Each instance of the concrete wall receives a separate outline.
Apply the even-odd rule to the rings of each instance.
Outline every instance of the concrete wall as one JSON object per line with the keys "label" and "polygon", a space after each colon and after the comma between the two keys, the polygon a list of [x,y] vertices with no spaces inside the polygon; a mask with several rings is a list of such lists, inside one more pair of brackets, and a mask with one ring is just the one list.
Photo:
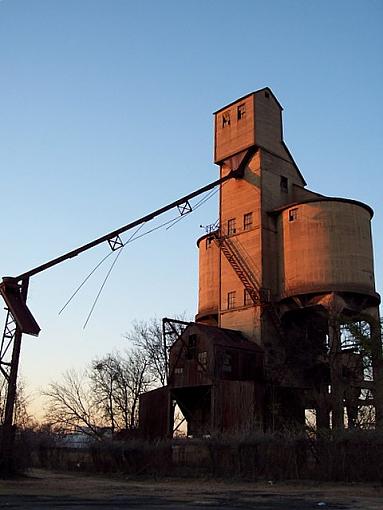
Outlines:
{"label": "concrete wall", "polygon": [[[226,107],[215,114],[215,154],[214,159],[217,164],[232,155],[254,145],[255,141],[254,106],[254,95],[252,94]],[[244,115],[239,119],[239,108]]]}
{"label": "concrete wall", "polygon": [[218,246],[214,241],[211,236],[204,236],[197,243],[199,251],[199,288],[198,311],[198,316],[201,318],[212,315],[218,314],[219,306],[219,262],[220,254]]}

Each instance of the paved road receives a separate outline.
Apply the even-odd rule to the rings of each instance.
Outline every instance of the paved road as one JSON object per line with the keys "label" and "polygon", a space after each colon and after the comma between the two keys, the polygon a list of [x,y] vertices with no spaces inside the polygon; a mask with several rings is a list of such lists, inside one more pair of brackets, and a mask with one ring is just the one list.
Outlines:
{"label": "paved road", "polygon": [[151,496],[144,495],[140,497],[117,497],[106,500],[97,498],[84,498],[52,496],[0,496],[0,508],[31,510],[47,509],[52,510],[79,510],[102,509],[118,510],[125,509],[146,509],[193,510],[200,510],[205,508],[210,510],[235,509],[246,510],[250,509],[265,510],[292,510],[333,509],[349,509],[349,505],[327,503],[319,506],[317,501],[308,501],[304,499],[289,497],[280,497],[273,495],[261,495],[251,498],[251,501],[221,497],[198,498],[194,501],[179,501],[157,495]]}
{"label": "paved road", "polygon": [[0,481],[0,509],[45,510],[81,510],[98,509],[102,510],[143,509],[196,510],[206,509],[213,510],[248,510],[252,509],[261,510],[342,510],[381,510],[383,506],[383,488],[349,485],[331,485],[312,483],[298,484],[280,483],[270,484],[266,482],[250,483],[223,481],[178,479],[166,480],[136,480],[91,476],[80,474],[57,473],[46,471],[35,471],[25,478],[9,481]]}

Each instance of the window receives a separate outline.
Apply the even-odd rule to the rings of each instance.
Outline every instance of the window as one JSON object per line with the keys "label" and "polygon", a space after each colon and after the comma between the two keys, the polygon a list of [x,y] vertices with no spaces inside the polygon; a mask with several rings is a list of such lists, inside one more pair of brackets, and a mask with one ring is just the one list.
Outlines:
{"label": "window", "polygon": [[182,375],[183,373],[183,368],[181,367],[176,367],[174,371],[174,374],[177,375]]}
{"label": "window", "polygon": [[227,225],[227,231],[228,235],[232,235],[236,233],[236,221],[234,217],[233,219],[229,219]]}
{"label": "window", "polygon": [[228,309],[232,309],[235,308],[235,302],[236,292],[234,291],[230,291],[232,292],[228,292],[227,297],[227,307]]}
{"label": "window", "polygon": [[213,241],[213,238],[212,237],[208,237],[206,240],[206,249],[208,249],[211,245]]}
{"label": "window", "polygon": [[230,113],[229,111],[222,113],[222,128],[224,128],[230,126]]}
{"label": "window", "polygon": [[270,95],[268,91],[265,91],[265,97],[268,98],[270,97]]}
{"label": "window", "polygon": [[198,367],[198,371],[206,370],[207,368],[207,352],[205,351],[198,353],[198,363],[199,361]]}
{"label": "window", "polygon": [[240,120],[244,118],[246,113],[246,108],[244,103],[237,107],[237,119]]}
{"label": "window", "polygon": [[223,360],[223,364],[222,369],[223,367],[223,372],[230,373],[232,372],[232,356],[229,352],[225,352],[224,355]]}
{"label": "window", "polygon": [[250,291],[248,289],[244,289],[244,304],[245,306],[252,305],[253,303],[253,301],[251,297]]}
{"label": "window", "polygon": [[252,227],[252,214],[251,212],[249,213],[244,214],[243,222],[243,226],[244,230],[250,230]]}
{"label": "window", "polygon": [[197,336],[196,334],[190,334],[188,338],[187,352],[186,355],[187,359],[190,360],[194,359],[196,356]]}
{"label": "window", "polygon": [[297,211],[298,213],[298,209],[296,208],[294,208],[289,210],[289,222],[295,221],[296,220],[298,216]]}
{"label": "window", "polygon": [[286,192],[288,192],[288,181],[287,177],[283,176],[281,176],[280,179],[280,187],[281,191]]}

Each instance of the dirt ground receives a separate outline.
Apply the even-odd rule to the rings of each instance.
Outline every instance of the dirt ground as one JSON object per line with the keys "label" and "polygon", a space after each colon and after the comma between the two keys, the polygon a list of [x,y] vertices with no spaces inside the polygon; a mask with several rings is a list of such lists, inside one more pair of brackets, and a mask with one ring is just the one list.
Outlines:
{"label": "dirt ground", "polygon": [[320,509],[350,509],[383,510],[383,488],[371,485],[349,484],[329,484],[314,482],[297,483],[289,482],[267,482],[249,483],[230,481],[170,479],[152,480],[136,480],[112,477],[90,476],[78,473],[70,474],[39,470],[33,470],[27,476],[14,480],[0,480],[0,508],[35,510],[41,509],[64,510],[147,508],[178,510],[184,509],[193,510],[208,508],[212,510],[225,509],[291,510]]}

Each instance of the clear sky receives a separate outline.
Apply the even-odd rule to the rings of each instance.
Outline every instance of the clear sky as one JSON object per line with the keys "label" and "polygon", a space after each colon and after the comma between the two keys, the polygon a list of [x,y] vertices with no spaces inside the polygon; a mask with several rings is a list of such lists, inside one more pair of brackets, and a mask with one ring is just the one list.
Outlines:
{"label": "clear sky", "polygon": [[[212,163],[213,129],[211,112],[249,92],[269,85],[283,106],[285,139],[310,188],[323,194],[353,198],[366,202],[376,211],[373,221],[377,290],[383,292],[383,164],[383,0],[268,0],[188,0],[1,0],[0,5],[0,106],[1,230],[0,275],[15,275],[133,220],[217,178],[219,169]],[[112,259],[102,266],[61,316],[57,313],[79,283],[109,250],[107,244],[31,279],[29,306],[43,329],[39,338],[24,337],[20,370],[33,394],[68,368],[83,368],[92,358],[127,346],[122,334],[131,328],[132,320],[183,313],[193,317],[197,304],[197,252],[195,241],[203,232],[199,225],[213,223],[217,218],[217,196],[167,231],[162,229],[124,248],[85,331],[82,327]]]}

